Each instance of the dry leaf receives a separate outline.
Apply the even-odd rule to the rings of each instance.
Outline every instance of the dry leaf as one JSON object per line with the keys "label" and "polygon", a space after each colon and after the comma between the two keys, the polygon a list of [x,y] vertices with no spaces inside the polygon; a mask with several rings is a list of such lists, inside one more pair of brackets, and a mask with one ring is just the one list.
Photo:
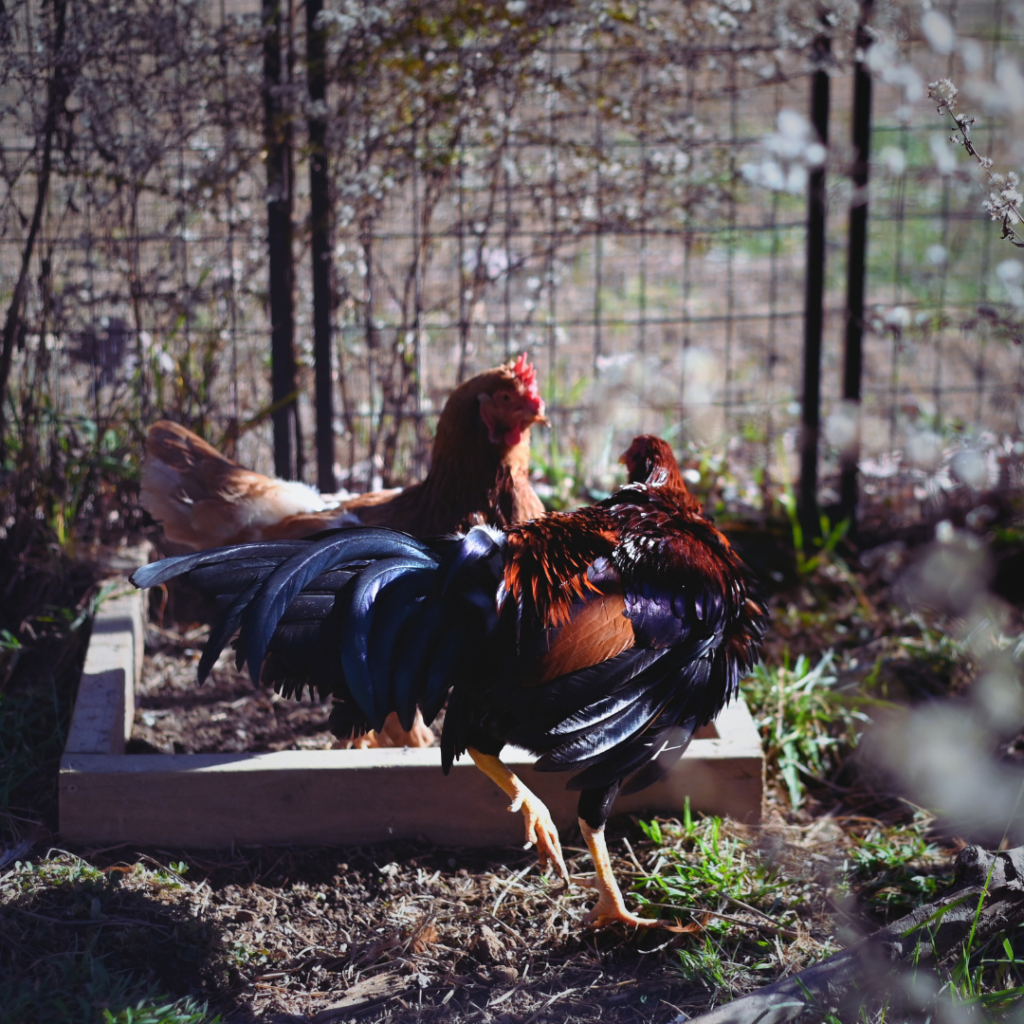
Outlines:
{"label": "dry leaf", "polygon": [[432,923],[429,922],[420,928],[413,938],[410,947],[412,953],[417,954],[422,953],[437,942],[439,938],[439,934],[436,928]]}

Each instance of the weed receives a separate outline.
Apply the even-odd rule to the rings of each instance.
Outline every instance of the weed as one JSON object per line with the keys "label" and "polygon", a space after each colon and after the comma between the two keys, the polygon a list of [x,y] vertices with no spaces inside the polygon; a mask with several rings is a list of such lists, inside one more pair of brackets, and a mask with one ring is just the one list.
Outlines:
{"label": "weed", "polygon": [[703,924],[699,938],[677,952],[682,976],[720,993],[764,983],[783,965],[781,940],[804,936],[804,947],[830,951],[831,939],[813,940],[805,929],[817,913],[831,880],[831,870],[821,872],[803,856],[774,855],[752,840],[752,836],[714,817],[695,819],[687,809],[682,822],[640,822],[653,848],[646,873],[639,874],[633,891],[636,898],[663,917],[676,915]]}
{"label": "weed", "polygon": [[714,989],[725,988],[730,981],[727,961],[723,958],[721,948],[716,945],[710,935],[706,935],[702,944],[694,949],[680,949],[678,953],[682,975],[688,980],[700,982]]}
{"label": "weed", "polygon": [[[0,981],[0,1024],[59,1021],[63,1024],[95,1024],[96,1020],[193,1024],[210,1021],[206,1008],[192,1001],[175,1002],[167,996],[167,988],[179,976],[194,977],[201,962],[209,956],[212,935],[206,925],[172,908],[180,887],[182,864],[144,866],[140,863],[106,872],[84,859],[60,850],[51,850],[36,863],[17,862],[0,880],[0,945],[6,970]],[[17,943],[3,940],[17,933]]]}
{"label": "weed", "polygon": [[978,1009],[982,1011],[980,1019],[986,1022],[1003,1020],[1006,1012],[1019,1006],[1024,995],[1024,959],[1018,957],[1009,938],[1005,936],[989,941],[980,948],[975,947],[972,931],[944,980],[943,992],[962,1015]]}
{"label": "weed", "polygon": [[806,553],[806,540],[803,527],[800,521],[796,498],[792,483],[788,482],[777,498],[788,518],[792,533],[798,573],[804,578],[810,576],[826,562],[837,558],[836,549],[849,530],[850,521],[845,519],[833,526],[828,517],[823,514],[820,518],[821,536],[812,539],[814,546],[818,548],[818,553],[809,558]]}
{"label": "weed", "polygon": [[[722,819],[713,817],[696,823],[689,819],[679,831],[673,830],[667,836],[657,822],[640,824],[653,843],[664,848],[672,870],[645,878],[640,891],[646,901],[692,908],[728,897],[755,903],[767,900],[771,905],[785,886],[771,866],[760,862],[756,856],[748,857],[747,844],[736,838],[722,835]],[[681,838],[688,855],[683,858],[679,844],[668,845],[669,836]],[[709,928],[721,930],[721,926],[710,923]]]}
{"label": "weed", "polygon": [[94,1024],[98,1017],[106,1024],[214,1024],[221,1018],[211,1016],[205,1007],[191,999],[169,1002],[149,984],[140,979],[111,969],[107,958],[95,954],[95,941],[87,940],[80,954],[58,959],[47,973],[46,984],[23,977],[8,977],[0,982],[0,1024]]}
{"label": "weed", "polygon": [[104,1024],[216,1024],[221,1020],[220,1015],[211,1017],[204,1005],[199,1005],[191,999],[186,999],[158,1006],[142,1001],[134,1007],[127,1007],[115,1013],[105,1008],[103,1019]]}
{"label": "weed", "polygon": [[889,920],[905,915],[918,906],[935,899],[949,882],[944,863],[945,856],[936,845],[925,838],[924,833],[931,823],[931,817],[919,813],[911,825],[888,828],[873,826],[865,835],[854,835],[845,866],[845,884],[856,887],[862,907]]}
{"label": "weed", "polygon": [[794,808],[800,807],[806,792],[805,779],[823,779],[838,766],[842,754],[856,746],[862,724],[869,720],[863,711],[857,710],[854,697],[837,689],[833,651],[827,651],[813,668],[802,654],[791,668],[787,651],[781,666],[758,665],[745,685],[745,692],[766,747],[766,757],[781,775]]}

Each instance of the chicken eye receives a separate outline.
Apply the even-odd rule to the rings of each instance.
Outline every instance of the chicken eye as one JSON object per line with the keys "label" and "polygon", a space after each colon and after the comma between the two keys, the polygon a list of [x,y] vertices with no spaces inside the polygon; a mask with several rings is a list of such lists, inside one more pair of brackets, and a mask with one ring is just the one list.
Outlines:
{"label": "chicken eye", "polygon": [[512,400],[511,394],[507,392],[500,392],[498,398],[503,402],[507,404]]}

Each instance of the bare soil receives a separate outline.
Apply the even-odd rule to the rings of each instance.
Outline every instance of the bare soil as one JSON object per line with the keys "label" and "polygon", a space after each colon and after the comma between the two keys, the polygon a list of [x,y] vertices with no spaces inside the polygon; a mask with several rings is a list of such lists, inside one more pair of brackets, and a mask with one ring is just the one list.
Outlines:
{"label": "bare soil", "polygon": [[268,687],[254,687],[246,672],[235,669],[233,650],[223,652],[207,682],[201,687],[196,683],[196,670],[208,632],[208,627],[197,627],[180,632],[149,625],[141,683],[137,690],[135,723],[127,750],[131,753],[219,753],[330,749],[342,745],[329,730],[330,702],[323,703],[308,693],[300,700],[285,699]]}

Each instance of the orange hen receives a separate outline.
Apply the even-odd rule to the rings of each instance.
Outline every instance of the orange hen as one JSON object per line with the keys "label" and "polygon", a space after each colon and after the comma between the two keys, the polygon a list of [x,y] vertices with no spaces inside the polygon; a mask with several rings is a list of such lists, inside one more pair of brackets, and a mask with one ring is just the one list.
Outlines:
{"label": "orange hen", "polygon": [[196,550],[251,541],[302,538],[329,528],[364,525],[386,527],[422,537],[441,535],[476,524],[495,522],[495,490],[502,492],[503,526],[541,516],[544,508],[529,482],[530,427],[546,421],[534,370],[524,355],[512,363],[480,373],[453,390],[439,419],[427,478],[407,488],[370,492],[332,505],[306,484],[271,478],[242,467],[183,426],[164,420],[149,428],[141,494],[142,506],[162,525],[169,540]]}

